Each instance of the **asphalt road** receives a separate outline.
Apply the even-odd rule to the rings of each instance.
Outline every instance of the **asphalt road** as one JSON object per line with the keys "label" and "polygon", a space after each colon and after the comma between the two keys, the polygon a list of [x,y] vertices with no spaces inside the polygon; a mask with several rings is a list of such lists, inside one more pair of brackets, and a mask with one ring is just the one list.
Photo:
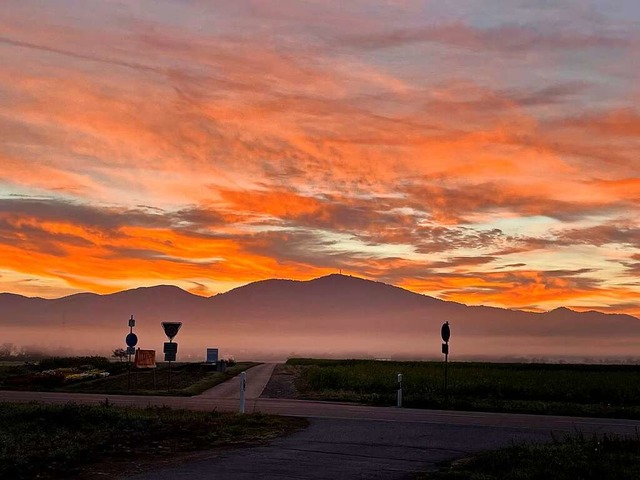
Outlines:
{"label": "asphalt road", "polygon": [[196,480],[214,479],[218,480],[289,479],[336,479],[341,480],[364,479],[401,479],[410,478],[417,473],[436,468],[438,462],[466,456],[478,451],[509,445],[513,442],[530,441],[550,441],[550,431],[543,429],[515,429],[504,427],[463,426],[399,421],[329,419],[315,418],[308,428],[288,437],[278,439],[265,446],[222,452],[205,459],[130,477],[129,480],[172,480],[186,478]]}
{"label": "asphalt road", "polygon": [[[275,363],[264,363],[246,370],[246,380],[245,399],[256,399],[261,395],[271,376],[276,365]],[[239,399],[240,395],[240,375],[239,375],[210,389],[197,396],[197,398],[210,399]]]}
{"label": "asphalt road", "polygon": [[[632,435],[640,428],[640,421],[627,420],[424,410],[264,398],[253,398],[247,401],[247,411],[307,417],[311,422],[309,428],[263,446],[213,453],[204,459],[131,477],[136,480],[167,479],[316,479],[409,479],[413,473],[435,468],[437,462],[460,458],[479,451],[496,448],[524,441],[542,442],[551,440],[553,435],[578,432]],[[220,395],[189,397],[168,397],[0,391],[0,401],[60,403],[99,403],[108,398],[110,403],[135,406],[160,405],[186,409],[233,411],[238,409],[238,400]]]}

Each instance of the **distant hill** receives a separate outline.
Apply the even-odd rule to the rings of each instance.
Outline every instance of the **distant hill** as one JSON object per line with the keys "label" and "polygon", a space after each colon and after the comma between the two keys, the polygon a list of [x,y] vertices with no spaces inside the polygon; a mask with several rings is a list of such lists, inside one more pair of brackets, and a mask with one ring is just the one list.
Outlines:
{"label": "distant hill", "polygon": [[233,349],[251,352],[305,353],[340,355],[351,353],[359,355],[388,356],[437,355],[439,348],[439,327],[446,320],[452,324],[452,351],[467,355],[494,353],[498,355],[522,354],[541,355],[564,352],[575,354],[627,354],[635,349],[640,336],[640,320],[632,316],[587,312],[581,313],[561,308],[543,314],[481,306],[468,306],[414,293],[395,286],[344,275],[330,275],[309,281],[269,280],[256,282],[207,298],[194,295],[172,286],[139,288],[107,295],[78,294],[57,299],[29,298],[11,294],[0,294],[0,323],[6,332],[30,331],[30,343],[38,343],[38,335],[59,345],[68,343],[106,349],[122,345],[129,316],[133,313],[138,321],[136,332],[156,345],[163,341],[160,321],[182,321],[184,325],[176,340],[196,350],[213,345],[233,345]]}

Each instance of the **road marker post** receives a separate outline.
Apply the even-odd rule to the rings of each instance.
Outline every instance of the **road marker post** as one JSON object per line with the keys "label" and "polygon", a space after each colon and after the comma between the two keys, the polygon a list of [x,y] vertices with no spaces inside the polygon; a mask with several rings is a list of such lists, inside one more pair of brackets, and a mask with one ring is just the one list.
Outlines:
{"label": "road marker post", "polygon": [[397,378],[398,385],[397,394],[397,407],[400,408],[402,407],[403,393],[402,380],[403,382],[403,375],[398,373]]}
{"label": "road marker post", "polygon": [[245,401],[246,379],[246,372],[241,372],[240,375],[240,399],[239,412],[243,414],[245,413]]}

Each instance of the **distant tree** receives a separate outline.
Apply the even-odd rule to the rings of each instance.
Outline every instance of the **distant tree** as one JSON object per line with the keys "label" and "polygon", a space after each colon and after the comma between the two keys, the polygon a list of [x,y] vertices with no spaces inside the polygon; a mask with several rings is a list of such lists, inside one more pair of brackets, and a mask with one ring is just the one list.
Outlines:
{"label": "distant tree", "polygon": [[117,358],[118,358],[121,363],[127,356],[127,353],[125,349],[121,348],[117,348],[113,350],[113,352],[112,357]]}
{"label": "distant tree", "polygon": [[12,343],[4,343],[0,345],[0,359],[5,360],[6,360],[10,359],[14,350],[14,344]]}

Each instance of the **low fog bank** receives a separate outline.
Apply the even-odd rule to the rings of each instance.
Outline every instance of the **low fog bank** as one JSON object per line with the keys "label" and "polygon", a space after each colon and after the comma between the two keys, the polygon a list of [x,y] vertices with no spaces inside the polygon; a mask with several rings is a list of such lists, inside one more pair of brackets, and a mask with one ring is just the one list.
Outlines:
{"label": "low fog bank", "polygon": [[[258,333],[252,334],[193,331],[186,322],[174,340],[178,345],[178,361],[197,362],[205,360],[206,348],[219,348],[221,358],[233,358],[237,360],[282,361],[292,357],[387,359],[392,360],[441,360],[441,342],[439,331],[421,335],[391,335],[379,336],[371,331],[356,335],[285,335]],[[592,339],[579,337],[571,338],[467,336],[454,331],[450,343],[450,361],[536,362],[607,363],[640,363],[640,338],[622,339],[618,337]],[[15,355],[22,353],[52,356],[91,355],[110,356],[115,348],[125,348],[125,338],[130,330],[125,326],[117,329],[59,326],[55,328],[17,327],[5,327],[1,343]],[[162,360],[163,343],[168,341],[159,325],[141,325],[133,330],[138,336],[138,348],[156,350],[158,360]]]}

